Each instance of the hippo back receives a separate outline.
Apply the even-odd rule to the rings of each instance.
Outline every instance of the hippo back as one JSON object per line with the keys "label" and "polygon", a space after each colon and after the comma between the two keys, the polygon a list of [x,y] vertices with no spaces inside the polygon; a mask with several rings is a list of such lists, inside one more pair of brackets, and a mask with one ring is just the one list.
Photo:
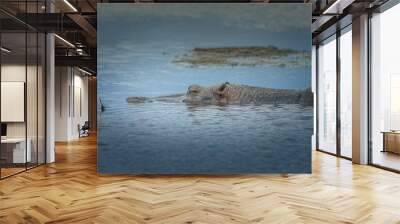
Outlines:
{"label": "hippo back", "polygon": [[240,85],[228,84],[220,93],[220,98],[223,98],[223,102],[231,104],[247,104],[251,103],[256,104],[301,104],[312,105],[312,94],[310,90],[303,90],[279,89],[256,87],[244,85]]}

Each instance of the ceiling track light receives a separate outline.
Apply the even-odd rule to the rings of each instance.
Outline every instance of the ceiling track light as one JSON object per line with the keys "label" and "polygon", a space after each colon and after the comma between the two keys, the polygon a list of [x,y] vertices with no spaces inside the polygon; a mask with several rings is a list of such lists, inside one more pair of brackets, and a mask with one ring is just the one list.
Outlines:
{"label": "ceiling track light", "polygon": [[60,40],[69,46],[73,48],[76,48],[76,46],[62,37],[56,34],[53,35],[58,38]]}
{"label": "ceiling track light", "polygon": [[[324,11],[322,14],[324,15],[331,14],[329,15],[336,14],[341,14],[337,12],[337,10],[338,4],[342,1],[340,0],[335,0],[337,1],[333,2],[333,4],[332,4],[325,10]],[[333,9],[336,12],[332,12]]]}
{"label": "ceiling track light", "polygon": [[1,51],[8,53],[9,53],[11,52],[12,51],[4,47],[1,47]]}
{"label": "ceiling track light", "polygon": [[89,75],[90,76],[94,75],[93,74],[85,70],[78,67],[78,70],[84,73],[85,74]]}
{"label": "ceiling track light", "polygon": [[67,0],[63,0],[65,4],[69,6],[69,8],[71,8],[74,12],[78,12],[78,10]]}

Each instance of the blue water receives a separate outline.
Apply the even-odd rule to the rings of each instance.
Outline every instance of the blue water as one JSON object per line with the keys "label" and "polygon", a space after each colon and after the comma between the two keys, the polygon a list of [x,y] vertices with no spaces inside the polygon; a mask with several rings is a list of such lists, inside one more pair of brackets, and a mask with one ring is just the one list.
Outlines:
{"label": "blue water", "polygon": [[[298,173],[311,172],[311,139],[313,124],[313,108],[296,105],[241,105],[190,107],[183,103],[166,103],[158,102],[130,105],[125,101],[128,96],[140,96],[153,97],[186,92],[188,87],[193,84],[208,86],[227,82],[260,87],[295,89],[305,89],[311,86],[311,66],[295,67],[233,67],[225,66],[201,68],[180,67],[172,62],[175,57],[188,52],[195,47],[258,46],[275,45],[282,48],[291,47],[300,50],[309,49],[310,32],[307,28],[301,32],[281,33],[259,30],[244,30],[233,27],[225,27],[223,21],[204,22],[203,18],[185,22],[180,26],[167,20],[156,20],[152,17],[145,18],[159,25],[152,26],[142,24],[130,23],[131,29],[104,21],[99,23],[98,76],[98,95],[107,110],[98,112],[98,170],[102,173],[137,173],[175,174],[270,173]],[[115,32],[105,32],[112,28]]]}
{"label": "blue water", "polygon": [[153,97],[186,92],[188,85],[195,84],[208,86],[226,82],[262,87],[296,89],[304,89],[310,87],[310,66],[293,68],[261,67],[220,67],[194,68],[180,67],[171,63],[173,57],[187,50],[174,48],[169,50],[161,48],[151,48],[151,52],[122,51],[118,54],[119,60],[106,60],[100,48],[98,84],[98,94],[106,108],[105,112],[98,111],[99,138],[98,167],[100,173],[137,173],[178,174],[199,173],[203,174],[236,173],[302,173],[311,171],[311,139],[313,124],[313,108],[296,105],[263,105],[259,106],[249,105],[241,105],[190,107],[183,103],[166,103],[158,102],[130,105],[125,101],[128,96],[140,96]]}
{"label": "blue water", "polygon": [[197,107],[189,106],[183,103],[173,103],[154,102],[134,105],[122,104],[117,107],[108,108],[103,112],[99,112],[99,150],[98,167],[100,173],[138,173],[177,174],[198,173],[202,174],[235,173],[306,173],[311,172],[311,157],[312,107],[305,107],[298,105],[252,105],[206,106]]}

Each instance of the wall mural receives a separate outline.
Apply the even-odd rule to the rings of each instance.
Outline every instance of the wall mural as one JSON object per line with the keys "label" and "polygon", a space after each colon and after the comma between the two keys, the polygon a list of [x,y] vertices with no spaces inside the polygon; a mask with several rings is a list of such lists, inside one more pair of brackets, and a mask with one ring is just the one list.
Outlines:
{"label": "wall mural", "polygon": [[114,4],[98,4],[98,92],[99,98],[98,119],[98,169],[99,173],[130,174],[226,174],[249,173],[311,173],[311,138],[313,130],[313,95],[311,91],[311,7],[306,4]]}

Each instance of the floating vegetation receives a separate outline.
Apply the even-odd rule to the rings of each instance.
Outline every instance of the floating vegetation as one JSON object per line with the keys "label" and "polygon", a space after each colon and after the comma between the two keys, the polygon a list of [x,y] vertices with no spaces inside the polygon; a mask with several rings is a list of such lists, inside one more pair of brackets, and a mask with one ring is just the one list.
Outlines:
{"label": "floating vegetation", "polygon": [[310,65],[310,52],[300,51],[289,49],[282,49],[272,46],[263,47],[252,46],[250,47],[229,47],[207,48],[195,48],[188,52],[186,52],[181,55],[175,57],[172,62],[175,64],[194,68],[216,66],[243,67],[269,66],[280,67],[301,67]]}

